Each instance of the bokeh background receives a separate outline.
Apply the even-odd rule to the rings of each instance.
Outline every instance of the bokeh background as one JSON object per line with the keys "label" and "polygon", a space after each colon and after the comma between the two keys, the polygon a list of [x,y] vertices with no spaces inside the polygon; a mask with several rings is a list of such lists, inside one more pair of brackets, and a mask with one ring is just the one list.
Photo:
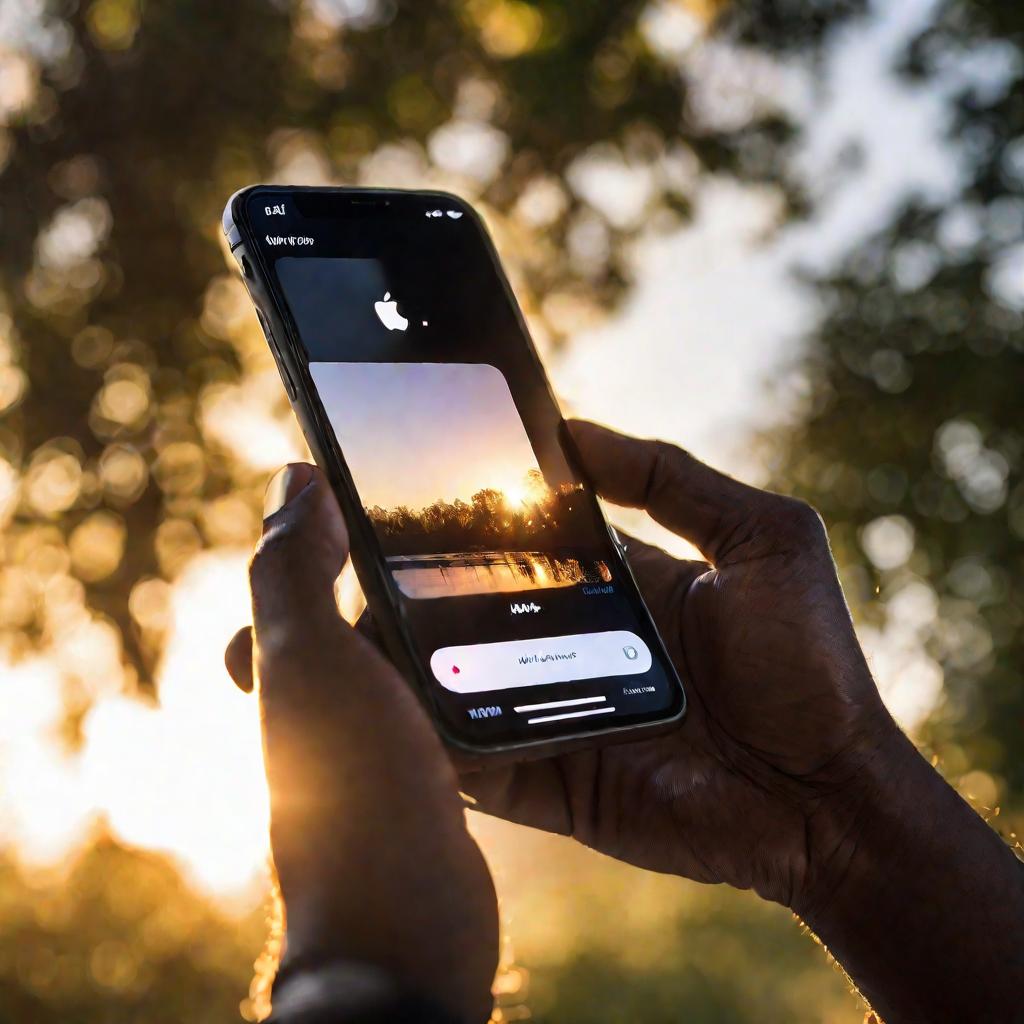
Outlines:
{"label": "bokeh background", "polygon": [[[225,265],[218,223],[226,196],[247,182],[344,183],[452,188],[482,207],[565,408],[640,433],[661,435],[746,478],[802,494],[823,511],[860,633],[889,706],[945,775],[1012,841],[1024,813],[1024,417],[1024,6],[993,0],[576,0],[0,0],[0,1013],[14,1022],[228,1021],[260,1013],[259,985],[249,986],[267,936],[266,806],[253,701],[234,691],[221,666],[223,643],[248,618],[245,571],[268,473],[305,452],[244,291]],[[497,1019],[590,1022],[853,1022],[865,1012],[844,978],[786,912],[747,895],[643,874],[557,840],[479,819],[472,822],[497,875],[508,939]],[[621,517],[628,527],[672,545],[634,514]]]}

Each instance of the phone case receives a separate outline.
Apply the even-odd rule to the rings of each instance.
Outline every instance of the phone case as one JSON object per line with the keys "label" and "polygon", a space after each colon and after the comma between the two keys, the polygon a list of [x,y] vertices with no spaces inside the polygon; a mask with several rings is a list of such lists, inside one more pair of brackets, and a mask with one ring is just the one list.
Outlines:
{"label": "phone case", "polygon": [[[276,362],[294,412],[316,462],[325,473],[337,497],[349,527],[352,562],[385,651],[421,699],[457,765],[462,769],[543,758],[568,751],[639,740],[675,730],[686,714],[686,694],[661,639],[654,630],[664,662],[676,676],[683,699],[679,711],[654,722],[613,726],[597,731],[509,743],[473,745],[451,734],[427,696],[427,687],[433,685],[414,654],[404,632],[399,608],[393,597],[382,562],[373,555],[377,548],[371,527],[362,513],[356,490],[341,458],[334,455],[333,431],[309,396],[316,393],[304,360],[299,358],[297,333],[265,284],[267,272],[257,247],[251,244],[244,216],[244,200],[253,192],[268,187],[276,193],[331,193],[365,197],[369,201],[402,191],[394,189],[252,185],[233,194],[224,208],[222,228]],[[547,383],[546,375],[486,227],[471,205],[448,193],[420,189],[414,194],[457,203],[476,221],[516,315],[530,351]],[[637,586],[622,543],[613,528],[605,521],[612,545],[618,555],[619,567]],[[568,458],[583,479],[587,479],[567,432]],[[548,382],[550,399],[559,408]]]}

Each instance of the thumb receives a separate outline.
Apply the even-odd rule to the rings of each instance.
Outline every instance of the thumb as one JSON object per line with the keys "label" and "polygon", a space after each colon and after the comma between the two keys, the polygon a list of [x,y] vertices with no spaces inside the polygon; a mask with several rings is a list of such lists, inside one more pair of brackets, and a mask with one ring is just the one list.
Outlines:
{"label": "thumb", "polygon": [[569,432],[576,445],[582,462],[599,494],[616,504],[643,508],[658,522],[691,542],[712,562],[720,562],[737,541],[749,537],[765,505],[778,497],[744,484],[704,464],[682,449],[661,441],[639,439],[623,435],[590,422],[574,420],[568,423]]}
{"label": "thumb", "polygon": [[338,614],[333,587],[348,555],[348,533],[337,502],[324,475],[312,465],[297,463],[284,467],[269,483],[267,491],[263,532],[250,565],[254,631],[259,650],[269,653],[297,638],[305,638],[325,628],[335,629]]}
{"label": "thumb", "polygon": [[[302,860],[294,846],[322,826],[323,807],[346,802],[351,809],[380,794],[366,783],[365,773],[388,771],[393,779],[415,770],[414,756],[440,758],[441,745],[411,690],[377,648],[341,618],[333,588],[348,553],[348,539],[344,522],[326,477],[311,465],[288,465],[268,486],[264,531],[250,566],[256,675],[262,714],[266,766],[271,796],[275,856],[292,865]],[[412,753],[398,766],[393,751],[367,723],[387,719],[390,739]]]}
{"label": "thumb", "polygon": [[[344,520],[326,477],[312,465],[294,464],[285,467],[268,485],[263,532],[250,566],[253,613],[252,639],[248,645],[250,666],[254,660],[262,709],[271,783],[284,762],[314,750],[318,736],[329,754],[324,763],[337,761],[337,746],[343,735],[351,751],[365,741],[365,720],[388,713],[394,735],[421,730],[425,717],[413,694],[377,647],[343,620],[337,608],[334,587],[348,554],[348,535]],[[308,781],[317,774],[307,765],[300,774]]]}

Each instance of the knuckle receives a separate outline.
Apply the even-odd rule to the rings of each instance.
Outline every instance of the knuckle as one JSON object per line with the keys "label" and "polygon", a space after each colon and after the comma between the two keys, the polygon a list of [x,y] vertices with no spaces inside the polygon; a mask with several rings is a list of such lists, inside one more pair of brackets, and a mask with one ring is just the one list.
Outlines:
{"label": "knuckle", "polygon": [[792,498],[783,498],[784,508],[783,519],[792,535],[806,542],[813,543],[823,543],[826,539],[826,530],[824,522],[820,514],[812,505],[800,499]]}
{"label": "knuckle", "polygon": [[654,457],[651,463],[643,495],[645,505],[649,504],[661,494],[670,493],[678,482],[677,461],[682,454],[680,449],[666,441],[659,440],[654,442]]}
{"label": "knuckle", "polygon": [[331,536],[306,529],[300,521],[284,518],[264,533],[259,542],[249,564],[249,581],[254,590],[261,585],[279,587],[297,579],[309,579],[318,583],[329,578],[332,582],[341,571],[344,558]]}
{"label": "knuckle", "polygon": [[294,531],[288,522],[285,521],[275,525],[260,538],[249,564],[249,581],[254,587],[262,580],[286,570],[289,561],[286,556],[289,545],[289,535]]}

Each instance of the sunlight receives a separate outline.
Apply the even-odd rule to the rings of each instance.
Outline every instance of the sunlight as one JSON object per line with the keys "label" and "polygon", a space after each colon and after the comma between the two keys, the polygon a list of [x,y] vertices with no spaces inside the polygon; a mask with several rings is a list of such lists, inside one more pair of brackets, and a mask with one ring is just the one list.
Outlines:
{"label": "sunlight", "polygon": [[251,888],[262,872],[268,849],[267,831],[268,807],[263,773],[256,700],[236,690],[223,667],[223,649],[236,628],[250,617],[245,553],[206,553],[193,560],[173,590],[172,630],[162,663],[157,672],[159,701],[154,708],[124,696],[102,701],[87,715],[83,770],[97,803],[115,835],[126,843],[169,853],[203,889],[226,895],[238,895]]}
{"label": "sunlight", "polygon": [[517,484],[513,483],[499,488],[503,496],[503,500],[506,506],[512,509],[520,508],[526,505],[528,498],[526,487],[521,484]]}
{"label": "sunlight", "polygon": [[60,665],[55,657],[41,657],[2,666],[0,689],[6,711],[0,727],[0,764],[5,784],[0,800],[0,828],[26,866],[51,867],[62,863],[89,841],[96,827],[104,826],[124,844],[167,853],[199,889],[241,908],[261,899],[268,847],[268,804],[263,772],[256,700],[234,688],[223,667],[223,648],[235,629],[250,617],[245,552],[206,553],[194,559],[173,588],[171,604],[172,624],[167,648],[157,672],[158,700],[154,703],[118,694],[101,695],[83,719],[81,748],[73,752],[60,742],[60,728],[65,716]]}
{"label": "sunlight", "polygon": [[504,483],[496,485],[497,489],[502,492],[504,505],[513,510],[518,510],[530,505],[543,505],[552,498],[552,492],[539,470],[531,470],[523,476],[511,479]]}
{"label": "sunlight", "polygon": [[53,866],[87,839],[90,812],[76,761],[60,749],[55,736],[65,713],[59,668],[51,660],[41,657],[0,666],[0,695],[5,710],[0,722],[0,769],[4,783],[0,798],[0,829],[5,845],[10,844],[27,863]]}

